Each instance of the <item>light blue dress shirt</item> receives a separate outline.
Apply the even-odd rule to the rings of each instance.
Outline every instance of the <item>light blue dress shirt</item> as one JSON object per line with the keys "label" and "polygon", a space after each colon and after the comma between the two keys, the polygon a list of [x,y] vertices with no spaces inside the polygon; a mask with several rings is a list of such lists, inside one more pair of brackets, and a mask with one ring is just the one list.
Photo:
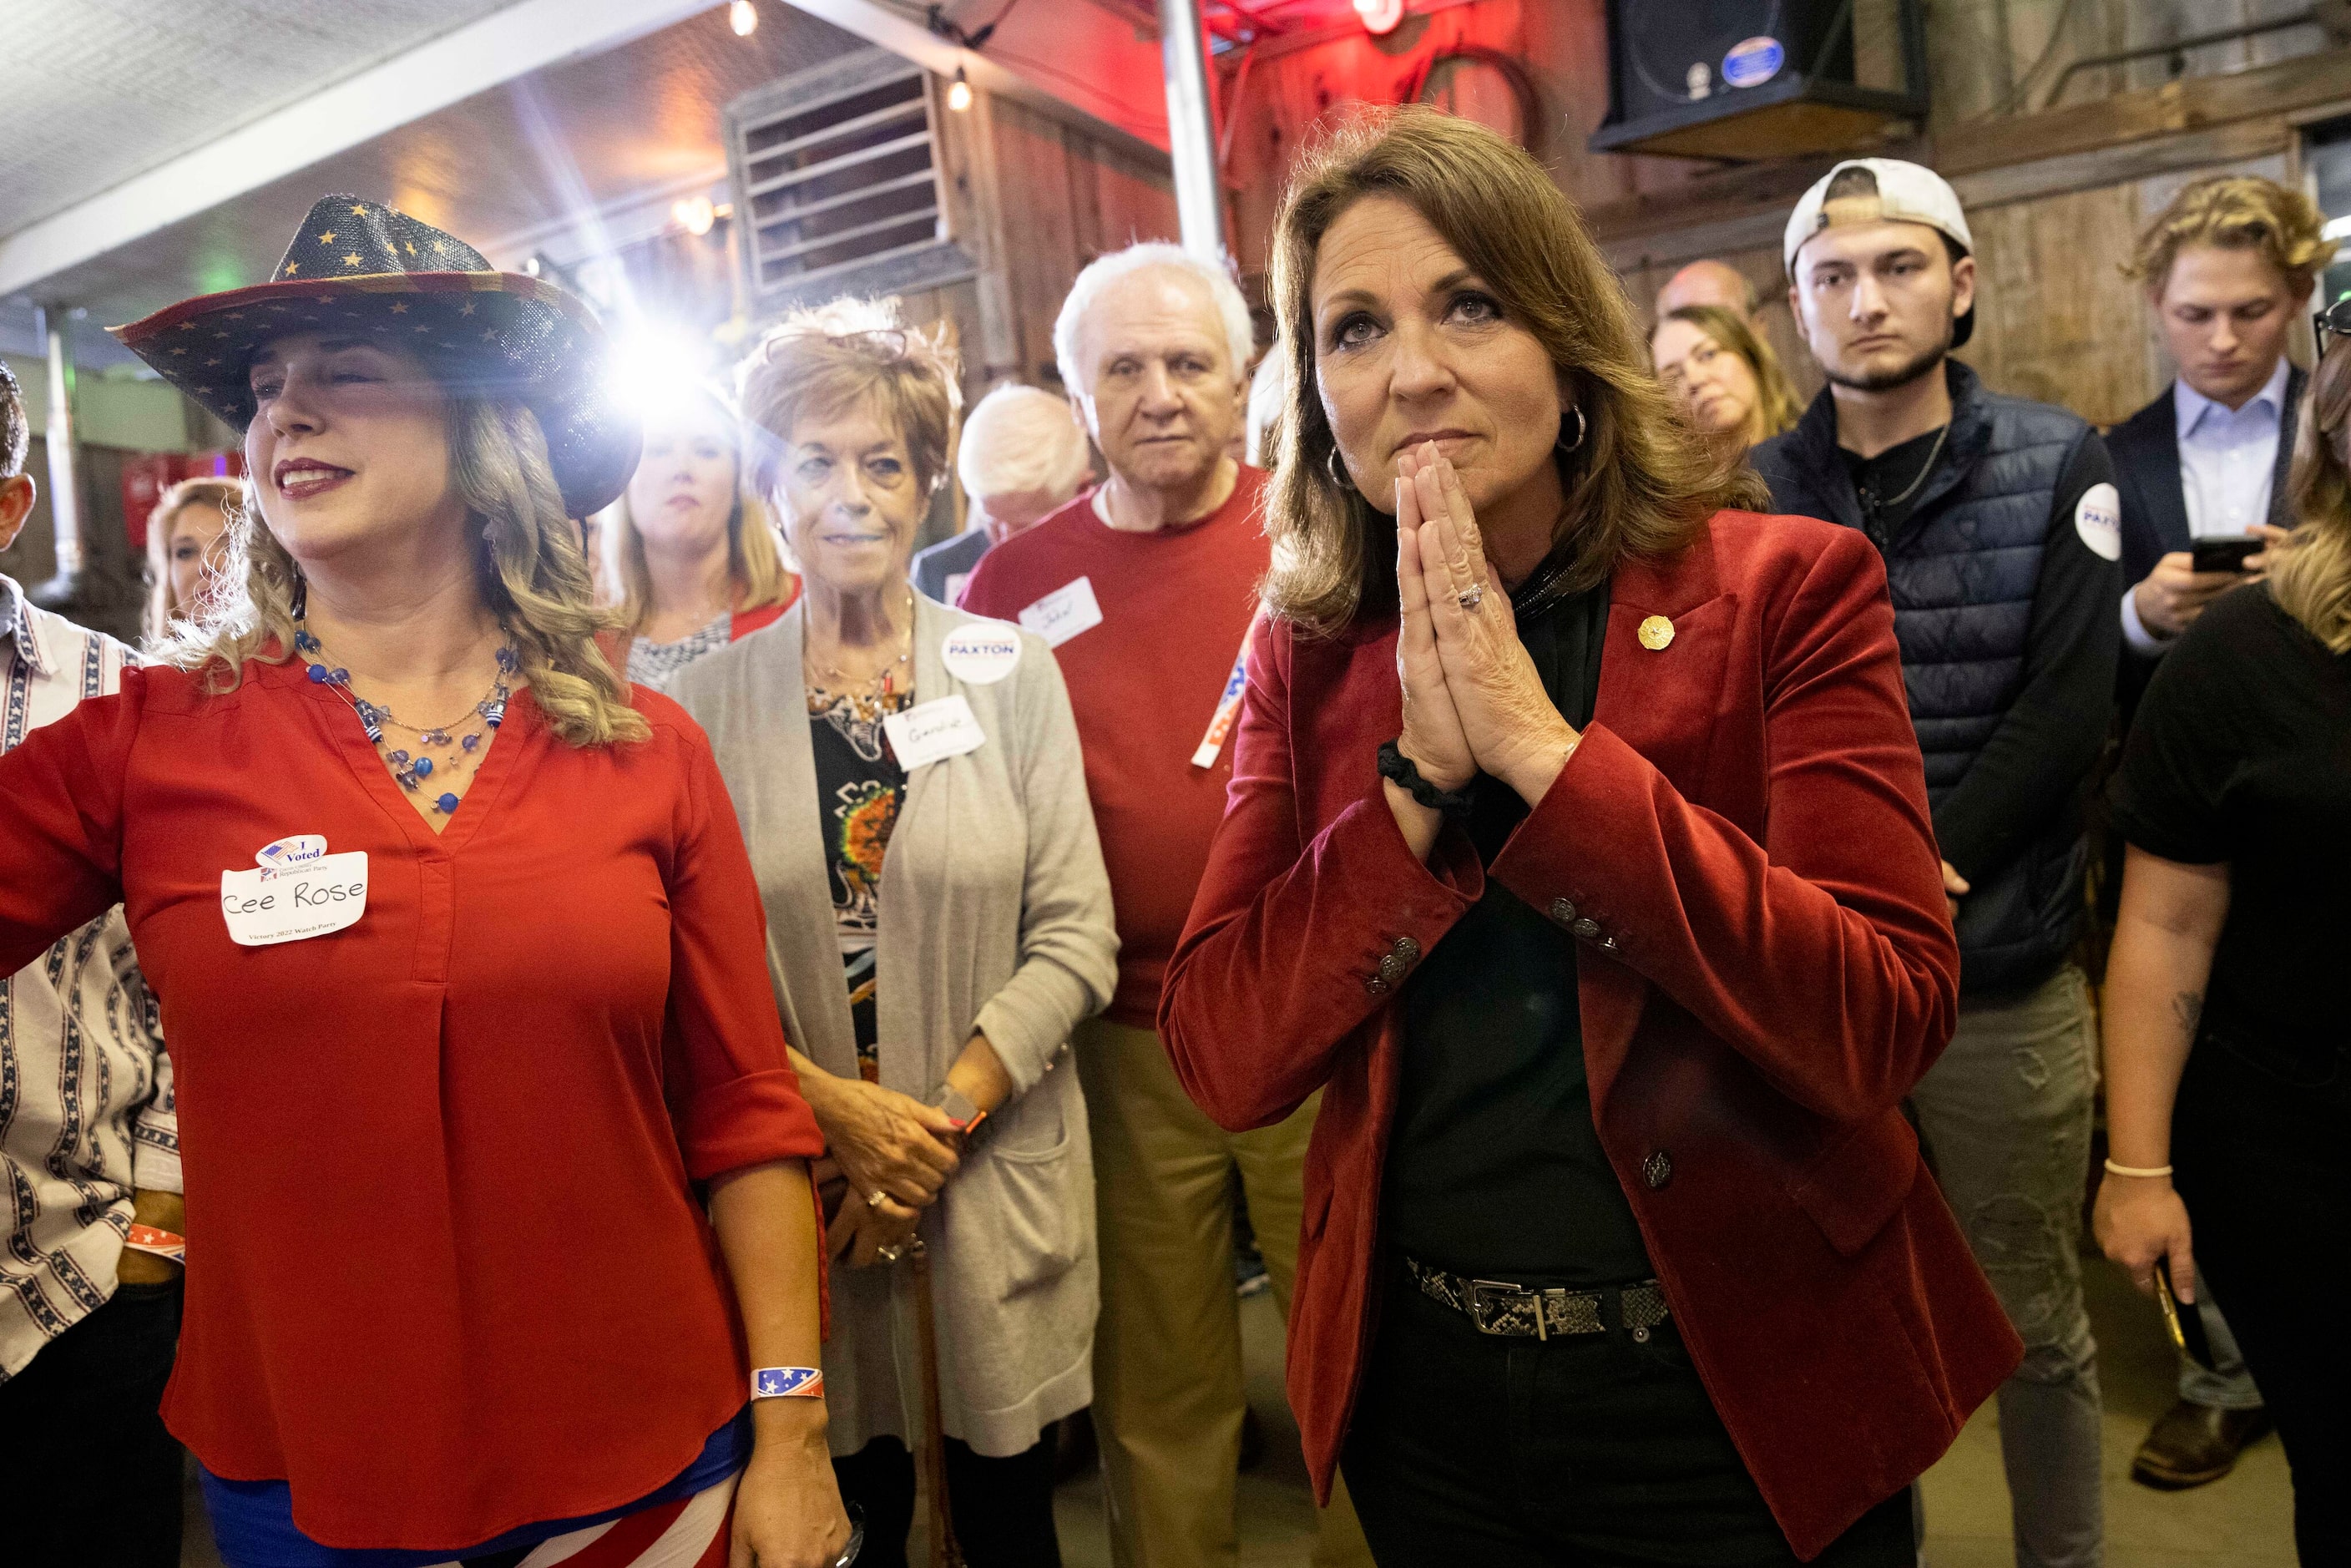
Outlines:
{"label": "light blue dress shirt", "polygon": [[[2281,417],[2291,366],[2282,355],[2268,381],[2253,397],[2233,411],[2178,380],[2173,386],[2181,484],[2190,538],[2242,537],[2255,525],[2268,522],[2281,432]],[[2170,640],[2156,636],[2143,624],[2136,610],[2135,585],[2123,595],[2121,612],[2126,640],[2135,651],[2150,655],[2161,652]]]}

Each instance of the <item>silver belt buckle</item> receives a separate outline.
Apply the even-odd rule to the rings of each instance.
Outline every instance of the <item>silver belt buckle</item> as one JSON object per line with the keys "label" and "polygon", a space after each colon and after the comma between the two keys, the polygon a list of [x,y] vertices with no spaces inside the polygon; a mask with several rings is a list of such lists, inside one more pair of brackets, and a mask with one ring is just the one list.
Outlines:
{"label": "silver belt buckle", "polygon": [[[1531,1305],[1533,1335],[1540,1341],[1548,1340],[1544,1307],[1541,1293],[1514,1283],[1479,1280],[1468,1281],[1468,1306],[1474,1326],[1482,1333],[1498,1336],[1512,1336],[1523,1305]],[[1520,1297],[1520,1301],[1492,1300],[1490,1293]]]}

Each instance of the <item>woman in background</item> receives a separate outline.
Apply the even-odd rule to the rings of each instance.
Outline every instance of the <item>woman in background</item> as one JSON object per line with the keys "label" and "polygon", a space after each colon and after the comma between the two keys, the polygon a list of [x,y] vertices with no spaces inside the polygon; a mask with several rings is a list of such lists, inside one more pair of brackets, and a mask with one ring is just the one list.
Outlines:
{"label": "woman in background", "polygon": [[1685,405],[1692,422],[1721,457],[1735,460],[1758,443],[1794,426],[1803,407],[1772,350],[1749,322],[1719,306],[1698,305],[1676,308],[1660,320],[1650,336],[1651,353],[1659,379]]}
{"label": "woman in background", "polygon": [[[2227,1305],[2229,1322],[2275,1422],[2294,1474],[2298,1554],[2304,1564],[2351,1563],[2351,1357],[2345,1354],[2340,1307],[2351,1281],[2342,1248],[2351,1230],[2351,988],[2343,961],[2351,942],[2351,342],[2337,336],[2314,374],[2296,443],[2295,499],[2303,521],[2267,579],[2214,600],[2162,660],[2138,708],[2115,788],[2116,821],[2128,851],[2103,1011],[2111,1150],[2094,1217],[2101,1246],[2146,1291],[2159,1263],[2187,1298],[2200,1269]],[[2336,306],[2322,329],[2351,332],[2351,307]]]}
{"label": "woman in background", "polygon": [[143,639],[152,645],[170,636],[172,626],[211,589],[225,560],[230,514],[242,504],[242,481],[228,476],[198,476],[172,485],[151,512],[148,524],[148,573],[150,592],[142,622]]}
{"label": "woman in background", "polygon": [[629,627],[625,673],[630,680],[657,685],[693,661],[778,618],[799,594],[799,580],[786,567],[766,510],[744,488],[737,420],[714,393],[697,393],[648,419],[643,457],[615,513],[623,613]]}

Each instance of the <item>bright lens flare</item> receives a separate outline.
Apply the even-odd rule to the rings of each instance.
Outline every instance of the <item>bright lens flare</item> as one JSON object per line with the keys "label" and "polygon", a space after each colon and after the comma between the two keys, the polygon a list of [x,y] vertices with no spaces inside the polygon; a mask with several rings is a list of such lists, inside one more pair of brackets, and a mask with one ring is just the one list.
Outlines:
{"label": "bright lens flare", "polygon": [[683,333],[652,329],[627,334],[617,340],[611,354],[609,373],[616,401],[643,417],[673,411],[713,392],[708,368],[708,356],[699,344]]}
{"label": "bright lens flare", "polygon": [[739,37],[748,37],[757,30],[759,19],[753,0],[733,0],[729,9],[729,23],[735,34]]}

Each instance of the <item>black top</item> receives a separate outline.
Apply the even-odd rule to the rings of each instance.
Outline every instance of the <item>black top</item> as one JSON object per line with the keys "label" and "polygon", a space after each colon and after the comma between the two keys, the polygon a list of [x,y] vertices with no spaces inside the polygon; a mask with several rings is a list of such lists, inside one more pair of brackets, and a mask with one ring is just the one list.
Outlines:
{"label": "black top", "polygon": [[2351,656],[2333,653],[2275,604],[2265,584],[2236,590],[2213,601],[2160,662],[2137,716],[2113,790],[2116,828],[2130,843],[2169,861],[2230,865],[2231,903],[2206,991],[2204,1029],[2284,1047],[2351,1040],[2351,904],[2343,891],[2351,884]]}
{"label": "black top", "polygon": [[1865,531],[1883,551],[1915,508],[1928,482],[1929,471],[1948,444],[1949,424],[1899,444],[1868,458],[1840,445],[1839,455],[1844,462],[1862,508]]}
{"label": "black top", "polygon": [[834,904],[836,934],[844,966],[861,1075],[869,1082],[878,1081],[875,947],[883,859],[904,797],[906,777],[889,744],[882,721],[909,706],[913,692],[886,690],[879,694],[837,694],[812,687],[808,699],[820,818]]}
{"label": "black top", "polygon": [[[1645,1280],[1653,1274],[1636,1223],[1593,1125],[1580,1019],[1574,938],[1497,881],[1488,880],[1484,894],[1425,958],[1405,985],[1400,1092],[1384,1183],[1389,1241],[1417,1259],[1473,1277],[1551,1285],[1585,1286]],[[1519,630],[1554,706],[1578,729],[1589,723],[1598,687],[1609,600],[1605,584],[1528,617]],[[1480,774],[1470,785],[1476,810],[1464,824],[1483,862],[1490,864],[1529,809],[1504,783]]]}

